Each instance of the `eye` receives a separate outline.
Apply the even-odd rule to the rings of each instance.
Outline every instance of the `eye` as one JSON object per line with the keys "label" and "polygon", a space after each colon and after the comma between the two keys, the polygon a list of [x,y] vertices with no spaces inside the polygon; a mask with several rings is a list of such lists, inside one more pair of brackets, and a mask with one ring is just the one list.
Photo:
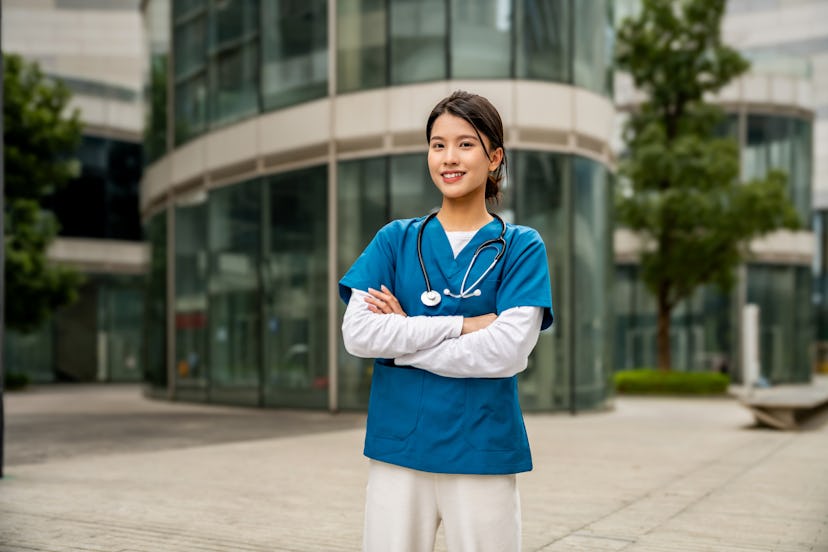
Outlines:
{"label": "eye", "polygon": [[465,142],[461,142],[460,147],[467,148],[469,148],[474,147],[474,143],[467,141],[463,141]]}
{"label": "eye", "polygon": [[442,143],[436,142],[432,142],[431,147],[431,149],[438,150],[443,149],[444,145]]}

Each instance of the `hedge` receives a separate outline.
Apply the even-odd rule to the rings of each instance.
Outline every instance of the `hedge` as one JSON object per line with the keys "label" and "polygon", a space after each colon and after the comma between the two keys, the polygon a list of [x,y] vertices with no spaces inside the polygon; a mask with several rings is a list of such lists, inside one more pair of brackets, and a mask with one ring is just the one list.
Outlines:
{"label": "hedge", "polygon": [[615,388],[618,393],[639,394],[688,395],[709,395],[722,394],[726,392],[729,384],[729,377],[724,374],[713,372],[687,372],[665,371],[650,369],[639,369],[615,372],[614,377]]}

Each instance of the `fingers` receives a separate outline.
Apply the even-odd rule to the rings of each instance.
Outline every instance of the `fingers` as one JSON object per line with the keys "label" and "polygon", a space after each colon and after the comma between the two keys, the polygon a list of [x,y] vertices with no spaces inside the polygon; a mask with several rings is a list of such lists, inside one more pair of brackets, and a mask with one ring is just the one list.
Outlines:
{"label": "fingers", "polygon": [[397,299],[385,285],[381,285],[381,291],[372,288],[368,288],[369,295],[364,299],[368,305],[369,310],[376,313],[389,314],[393,313],[405,316],[406,315]]}

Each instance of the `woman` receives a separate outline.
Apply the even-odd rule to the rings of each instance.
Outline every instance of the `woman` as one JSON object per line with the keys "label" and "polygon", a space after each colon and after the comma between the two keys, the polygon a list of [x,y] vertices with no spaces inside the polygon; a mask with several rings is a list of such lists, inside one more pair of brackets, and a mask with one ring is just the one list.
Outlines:
{"label": "woman", "polygon": [[432,551],[437,528],[442,522],[449,551],[477,551],[507,552],[520,550],[520,505],[515,473],[532,470],[530,450],[518,399],[516,374],[524,370],[540,331],[552,324],[551,292],[545,246],[535,230],[506,223],[486,210],[486,201],[497,199],[505,162],[502,121],[496,109],[482,96],[457,91],[434,107],[426,125],[430,177],[443,195],[442,205],[437,215],[394,221],[382,228],[340,282],[340,293],[347,306],[342,329],[346,349],[355,356],[377,359],[373,370],[364,453],[371,460],[365,510],[364,550],[372,552]]}

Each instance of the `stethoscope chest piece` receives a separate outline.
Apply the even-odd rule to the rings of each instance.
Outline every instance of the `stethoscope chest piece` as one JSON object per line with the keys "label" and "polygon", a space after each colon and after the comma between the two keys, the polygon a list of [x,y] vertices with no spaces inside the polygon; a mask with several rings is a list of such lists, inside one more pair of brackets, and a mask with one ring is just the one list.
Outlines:
{"label": "stethoscope chest piece", "polygon": [[[466,299],[472,297],[479,297],[482,293],[480,289],[475,289],[492,270],[505,251],[506,246],[505,235],[507,226],[497,214],[491,215],[501,223],[501,231],[498,238],[485,241],[476,250],[470,262],[462,281],[459,292],[455,294],[445,287],[443,294],[458,299]],[[418,231],[417,240],[417,253],[418,259],[426,285],[426,290],[421,295],[421,302],[428,307],[437,306],[441,301],[440,293],[432,289],[423,258],[422,249],[422,241],[424,228],[429,221],[437,215],[433,212],[423,221]],[[481,252],[490,247],[497,247],[498,243],[500,246],[492,262],[478,278],[471,285],[467,286],[467,280],[474,264]]]}
{"label": "stethoscope chest piece", "polygon": [[441,301],[441,297],[439,293],[435,290],[426,290],[421,295],[421,302],[426,306],[432,307],[438,305]]}

